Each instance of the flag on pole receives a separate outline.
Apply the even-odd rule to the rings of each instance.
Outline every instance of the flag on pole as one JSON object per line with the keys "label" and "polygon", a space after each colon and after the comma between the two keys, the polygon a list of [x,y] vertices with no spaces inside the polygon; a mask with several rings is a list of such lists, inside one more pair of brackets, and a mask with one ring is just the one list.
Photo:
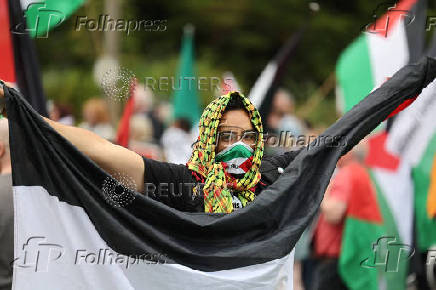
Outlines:
{"label": "flag on pole", "polygon": [[178,75],[175,82],[176,83],[173,88],[174,90],[173,102],[174,114],[174,119],[182,118],[190,120],[193,125],[197,124],[197,123],[200,118],[201,112],[199,98],[197,90],[197,84],[194,69],[194,46],[193,42],[194,32],[194,28],[191,24],[187,24],[184,28]]}
{"label": "flag on pole", "polygon": [[263,120],[267,120],[266,116],[269,114],[274,96],[281,83],[286,71],[287,65],[300,42],[306,28],[306,25],[301,27],[298,31],[293,34],[281,48],[277,54],[267,65],[261,73],[249,93],[249,99],[258,110]]}
{"label": "flag on pole", "polygon": [[222,289],[230,285],[239,289],[292,289],[293,248],[318,209],[338,159],[345,154],[390,114],[398,105],[419,92],[436,77],[436,59],[425,58],[417,64],[404,67],[380,88],[371,94],[330,127],[306,148],[300,151],[276,181],[271,185],[248,206],[231,214],[187,213],[178,211],[122,185],[78,150],[40,117],[16,90],[5,88],[6,108],[9,120],[15,219],[14,245],[15,249],[13,288],[22,290],[95,288],[100,289]]}
{"label": "flag on pole", "polygon": [[129,144],[130,136],[130,121],[132,116],[134,112],[134,108],[135,104],[134,95],[135,90],[137,87],[137,81],[134,77],[130,83],[129,93],[129,97],[125,106],[123,112],[122,116],[120,120],[117,132],[117,136],[116,140],[118,145],[128,148]]}
{"label": "flag on pole", "polygon": [[399,69],[406,64],[415,62],[422,56],[425,39],[424,27],[426,19],[426,0],[402,0],[386,7],[386,3],[379,4],[374,11],[374,17],[382,15],[373,22],[363,27],[364,32],[342,52],[338,60],[336,68],[337,84],[336,94],[338,111],[343,113],[349,110],[375,88],[379,87],[383,83]]}

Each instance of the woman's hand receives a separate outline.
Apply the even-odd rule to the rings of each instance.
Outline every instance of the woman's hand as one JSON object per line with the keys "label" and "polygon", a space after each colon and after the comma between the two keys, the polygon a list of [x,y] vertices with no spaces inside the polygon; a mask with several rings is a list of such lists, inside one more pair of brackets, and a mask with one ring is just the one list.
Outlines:
{"label": "woman's hand", "polygon": [[[0,115],[7,117],[6,114],[5,105],[4,94],[3,85],[0,85]],[[13,87],[13,85],[12,83],[4,82],[4,84],[9,87]],[[0,80],[1,81],[3,82],[4,81]]]}
{"label": "woman's hand", "polygon": [[[3,85],[0,85],[0,99],[3,99],[4,98],[4,94]],[[8,82],[4,82],[4,81],[0,79],[0,82],[2,82],[8,87],[14,87],[14,85],[12,83]]]}
{"label": "woman's hand", "polygon": [[0,99],[3,99],[4,97],[3,85],[0,85]]}

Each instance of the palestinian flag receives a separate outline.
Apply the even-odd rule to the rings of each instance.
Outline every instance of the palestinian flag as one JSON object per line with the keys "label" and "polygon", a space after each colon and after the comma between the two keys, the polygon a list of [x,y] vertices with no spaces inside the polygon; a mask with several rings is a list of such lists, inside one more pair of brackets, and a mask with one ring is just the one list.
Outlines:
{"label": "palestinian flag", "polygon": [[[413,208],[413,187],[408,164],[385,149],[388,135],[384,130],[370,136],[367,142],[368,152],[365,163],[368,167],[368,174],[360,173],[361,178],[368,180],[362,184],[372,184],[375,198],[371,203],[365,201],[367,194],[372,190],[361,188],[360,194],[357,189],[353,194],[350,208],[351,212],[347,215],[340,260],[340,272],[342,278],[350,289],[379,289],[398,290],[405,289],[409,259],[410,249],[405,247],[412,244]],[[364,216],[360,212],[367,214],[371,213],[382,218],[378,220],[372,216]],[[359,265],[355,261],[366,261]],[[404,252],[397,252],[400,248]],[[362,267],[366,268],[362,273]],[[357,213],[352,212],[357,209]]]}
{"label": "palestinian flag", "polygon": [[231,214],[187,213],[178,211],[137,192],[122,183],[123,173],[111,177],[49,126],[32,108],[16,90],[5,88],[6,108],[9,120],[15,219],[14,245],[15,251],[13,288],[18,289],[206,289],[222,289],[230,287],[241,289],[292,289],[293,248],[318,209],[338,160],[369,133],[409,96],[416,95],[436,77],[436,59],[425,58],[417,64],[404,67],[389,80],[331,126],[305,149],[300,151],[276,181],[271,185],[248,206]]}
{"label": "palestinian flag", "polygon": [[397,3],[385,3],[379,4],[373,13],[378,18],[373,22],[363,27],[364,32],[342,52],[336,65],[337,87],[337,108],[339,112],[343,113],[349,110],[375,88],[380,86],[400,68],[406,64],[415,62],[422,56],[425,40],[425,36],[426,8],[426,0],[402,0]]}
{"label": "palestinian flag", "polygon": [[400,235],[396,238],[401,242],[410,245],[412,241],[413,209],[413,186],[410,174],[408,163],[402,158],[389,152],[386,148],[386,142],[389,134],[384,131],[371,135],[368,141],[369,152],[365,163],[371,168],[372,174],[372,181],[378,184],[380,190],[379,194],[383,196],[386,200],[392,216],[396,231]]}
{"label": "palestinian flag", "polygon": [[177,80],[173,87],[174,91],[173,99],[174,119],[183,118],[191,121],[192,125],[196,125],[200,118],[201,112],[199,98],[197,90],[197,82],[191,82],[191,80],[198,80],[195,76],[194,69],[194,27],[188,23],[184,28],[184,33],[182,43],[179,68]]}
{"label": "palestinian flag", "polygon": [[407,110],[400,113],[389,133],[389,137],[387,141],[387,147],[389,151],[393,152],[401,158],[408,166],[408,175],[407,179],[412,182],[412,189],[414,193],[414,208],[417,248],[421,251],[426,251],[436,243],[436,222],[434,218],[433,186],[434,182],[434,157],[436,154],[436,113],[436,100],[434,96],[436,89],[436,82],[432,82],[421,94],[419,97]]}
{"label": "palestinian flag", "polygon": [[366,289],[370,290],[387,289],[398,290],[405,289],[406,281],[405,276],[407,268],[407,262],[410,252],[395,252],[397,245],[401,244],[398,239],[398,233],[395,229],[395,224],[388,204],[378,184],[374,182],[373,172],[361,166],[354,165],[353,172],[360,178],[358,184],[353,190],[348,204],[342,239],[342,245],[339,263],[339,273],[349,289]]}
{"label": "palestinian flag", "polygon": [[282,82],[287,66],[297,47],[300,42],[306,28],[306,26],[303,26],[289,38],[285,44],[280,49],[273,59],[268,63],[256,81],[249,93],[249,99],[258,110],[263,120],[267,120],[266,116],[270,113],[274,95]]}
{"label": "palestinian flag", "polygon": [[252,156],[252,152],[244,145],[239,144],[234,147],[228,146],[215,157],[216,161],[224,163],[224,167],[226,168],[228,173],[233,174],[244,174],[251,168],[252,164],[253,157]]}
{"label": "palestinian flag", "polygon": [[341,277],[349,289],[356,290],[364,289],[373,290],[383,289],[392,290],[406,289],[406,281],[408,266],[408,261],[413,253],[413,249],[403,242],[397,228],[397,224],[388,201],[374,174],[373,170],[368,169],[359,173],[361,185],[369,185],[366,187],[362,186],[353,191],[348,207],[343,234],[341,254],[339,261],[339,269]]}

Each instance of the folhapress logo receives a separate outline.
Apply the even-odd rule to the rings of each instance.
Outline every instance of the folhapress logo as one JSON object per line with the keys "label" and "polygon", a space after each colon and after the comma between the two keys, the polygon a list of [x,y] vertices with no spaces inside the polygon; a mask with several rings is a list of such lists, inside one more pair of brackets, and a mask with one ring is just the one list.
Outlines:
{"label": "folhapress logo", "polygon": [[365,268],[384,268],[385,272],[398,272],[400,263],[411,258],[414,254],[415,251],[414,248],[406,244],[398,243],[395,237],[381,237],[373,245],[373,253],[372,257],[367,258],[360,263],[361,266]]}
{"label": "folhapress logo", "polygon": [[[49,28],[59,26],[65,19],[65,14],[60,11],[52,9],[47,8],[46,3],[42,2],[35,2],[28,5],[27,9],[23,12],[24,16],[24,21],[18,24],[11,28],[11,32],[14,34],[29,34],[35,37],[40,38],[48,38]],[[28,27],[26,27],[26,22],[27,24]]]}
{"label": "folhapress logo", "polygon": [[[398,17],[403,21],[406,26],[410,25],[415,19],[415,14],[409,10],[399,9],[396,2],[389,1],[387,2],[379,3],[372,13],[373,22],[365,25],[360,30],[364,32],[383,35],[384,37],[388,37],[388,31],[391,24],[392,19],[390,18]],[[379,18],[383,15],[385,15],[382,22],[382,18]]]}
{"label": "folhapress logo", "polygon": [[44,237],[32,237],[27,240],[27,242],[23,245],[22,252],[18,258],[15,258],[13,262],[11,263],[13,267],[23,268],[27,268],[32,270],[36,272],[48,272],[50,263],[55,261],[59,259],[63,254],[63,247],[57,244],[47,243],[46,238]]}

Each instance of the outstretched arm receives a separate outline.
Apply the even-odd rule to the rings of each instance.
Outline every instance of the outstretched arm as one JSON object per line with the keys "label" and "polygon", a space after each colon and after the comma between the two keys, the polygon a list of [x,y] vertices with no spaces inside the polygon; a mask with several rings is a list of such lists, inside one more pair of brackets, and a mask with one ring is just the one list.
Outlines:
{"label": "outstretched arm", "polygon": [[[143,193],[144,187],[144,161],[140,155],[121,146],[116,145],[85,129],[69,126],[56,122],[44,117],[44,119],[52,128],[69,141],[83,153],[96,163],[100,167],[113,176],[122,175],[126,175],[133,179],[137,186],[136,190]],[[0,100],[4,101],[4,95],[3,87],[0,85]],[[4,110],[4,115],[6,114],[6,110]]]}

